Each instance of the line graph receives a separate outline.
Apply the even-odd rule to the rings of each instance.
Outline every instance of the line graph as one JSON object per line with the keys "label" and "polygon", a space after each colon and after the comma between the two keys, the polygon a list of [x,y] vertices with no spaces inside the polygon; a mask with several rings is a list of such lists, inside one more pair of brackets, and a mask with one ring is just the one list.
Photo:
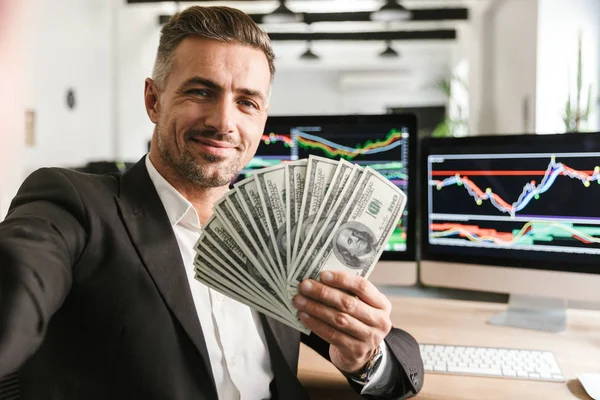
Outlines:
{"label": "line graph", "polygon": [[[514,216],[529,205],[532,200],[537,199],[551,188],[559,176],[563,176],[580,181],[584,187],[590,187],[592,182],[600,183],[600,167],[596,165],[592,171],[574,169],[563,163],[556,160],[556,156],[552,155],[546,171],[534,170],[440,170],[431,171],[430,176],[442,176],[453,175],[442,180],[430,179],[429,185],[439,190],[452,185],[462,186],[474,200],[477,205],[482,205],[483,201],[489,201],[498,211]],[[510,203],[498,194],[490,187],[483,190],[468,177],[470,176],[527,176],[544,175],[538,184],[534,179],[524,185],[520,194],[514,202]]]}
{"label": "line graph", "polygon": [[330,157],[342,157],[348,159],[352,159],[361,155],[368,155],[387,152],[403,145],[403,133],[392,129],[387,136],[382,140],[368,140],[361,144],[357,144],[356,147],[352,147],[331,141],[321,136],[317,136],[306,132],[300,131],[296,131],[296,140],[299,147],[309,150],[317,149],[323,152]]}
{"label": "line graph", "polygon": [[272,132],[268,134],[263,134],[261,137],[261,141],[266,145],[274,144],[276,143],[281,142],[288,147],[292,147],[294,146],[294,142],[290,135],[279,134]]}
{"label": "line graph", "polygon": [[514,230],[510,232],[500,232],[496,229],[490,228],[483,228],[477,225],[472,225],[452,223],[436,223],[430,224],[431,238],[454,237],[463,238],[475,242],[488,242],[503,246],[511,246],[517,244],[533,245],[537,242],[552,242],[558,238],[563,239],[572,238],[584,244],[600,244],[600,226],[594,226],[589,227],[583,226],[576,226],[570,223],[561,223],[541,221],[531,221],[526,223],[519,229]]}

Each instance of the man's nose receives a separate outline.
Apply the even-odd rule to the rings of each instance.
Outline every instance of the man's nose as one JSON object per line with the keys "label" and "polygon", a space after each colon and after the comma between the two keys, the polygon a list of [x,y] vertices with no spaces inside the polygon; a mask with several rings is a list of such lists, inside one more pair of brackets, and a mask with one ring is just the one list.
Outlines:
{"label": "man's nose", "polygon": [[205,122],[207,126],[222,134],[232,134],[236,128],[233,120],[233,116],[235,111],[235,104],[226,98],[228,96],[224,96],[216,102],[214,108],[207,117]]}

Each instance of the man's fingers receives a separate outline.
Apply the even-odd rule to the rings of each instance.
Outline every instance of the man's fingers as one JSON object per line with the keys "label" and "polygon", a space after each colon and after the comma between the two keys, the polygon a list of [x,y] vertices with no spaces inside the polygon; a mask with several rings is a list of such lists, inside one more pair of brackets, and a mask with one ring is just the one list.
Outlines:
{"label": "man's fingers", "polygon": [[332,345],[341,349],[345,349],[353,354],[362,354],[368,351],[369,347],[369,344],[361,341],[321,320],[302,311],[299,314],[301,320],[312,332]]}
{"label": "man's fingers", "polygon": [[391,310],[391,304],[387,298],[369,281],[365,278],[340,271],[325,271],[320,274],[321,281],[329,286],[337,288],[341,290],[346,291],[355,295],[363,301],[373,307],[387,311]]}
{"label": "man's fingers", "polygon": [[385,329],[389,323],[389,311],[374,308],[357,297],[347,293],[339,289],[311,280],[306,280],[300,286],[300,291],[302,295],[317,302],[341,312],[352,316],[363,323],[371,327],[380,328]]}
{"label": "man's fingers", "polygon": [[373,328],[360,321],[356,318],[349,314],[310,299],[299,294],[294,300],[294,302],[299,311],[303,312],[326,323],[330,326],[347,334],[359,340],[368,342],[372,341],[376,342],[381,338],[373,338],[375,332]]}

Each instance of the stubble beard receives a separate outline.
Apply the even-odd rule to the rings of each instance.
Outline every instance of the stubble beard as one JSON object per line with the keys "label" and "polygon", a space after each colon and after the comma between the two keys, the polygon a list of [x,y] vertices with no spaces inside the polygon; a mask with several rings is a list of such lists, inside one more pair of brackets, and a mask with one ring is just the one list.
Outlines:
{"label": "stubble beard", "polygon": [[[187,139],[184,143],[180,155],[175,155],[169,145],[163,141],[161,132],[159,127],[158,132],[158,149],[161,156],[165,162],[169,164],[180,177],[186,180],[196,187],[207,188],[221,187],[230,184],[242,169],[241,162],[241,157],[235,157],[229,160],[225,157],[221,157],[209,154],[201,154],[197,156],[190,151]],[[201,135],[205,137],[218,138],[218,133],[203,132]],[[201,164],[197,161],[197,157],[200,157],[211,164]]]}

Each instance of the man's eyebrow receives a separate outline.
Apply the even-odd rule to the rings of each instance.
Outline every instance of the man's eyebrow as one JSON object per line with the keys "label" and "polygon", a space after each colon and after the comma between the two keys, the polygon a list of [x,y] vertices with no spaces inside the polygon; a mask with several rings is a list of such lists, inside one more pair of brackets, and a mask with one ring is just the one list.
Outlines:
{"label": "man's eyebrow", "polygon": [[[180,89],[181,91],[190,86],[197,85],[202,85],[208,88],[215,90],[221,91],[223,90],[222,86],[221,86],[212,80],[198,76],[195,76],[184,82]],[[261,102],[266,102],[266,96],[260,91],[247,88],[240,88],[235,91],[244,94],[248,96],[260,98]]]}
{"label": "man's eyebrow", "polygon": [[266,100],[266,96],[261,92],[257,90],[254,90],[246,88],[241,88],[237,90],[237,91],[244,94],[248,96],[260,98],[261,102],[265,102]]}
{"label": "man's eyebrow", "polygon": [[222,90],[222,87],[215,82],[209,79],[198,76],[194,76],[186,81],[181,87],[181,89],[185,89],[187,87],[195,85],[202,85],[215,90]]}

